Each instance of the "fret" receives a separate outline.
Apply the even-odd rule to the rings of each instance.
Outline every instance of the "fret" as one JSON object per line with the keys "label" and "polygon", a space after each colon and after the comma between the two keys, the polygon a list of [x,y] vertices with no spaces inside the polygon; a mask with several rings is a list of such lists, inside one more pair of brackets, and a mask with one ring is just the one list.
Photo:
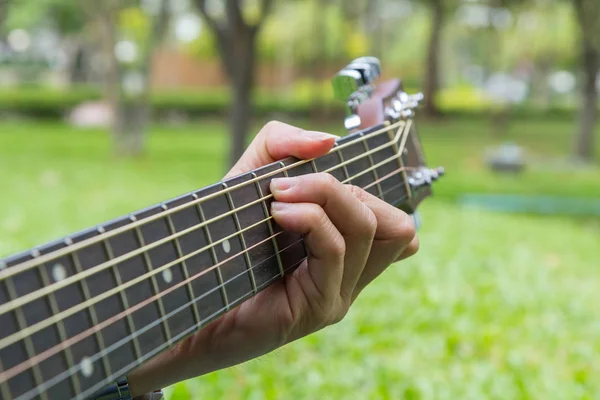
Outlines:
{"label": "fret", "polygon": [[[192,325],[195,318],[194,309],[195,305],[180,309],[181,305],[189,303],[195,298],[189,294],[189,284],[178,285],[185,280],[185,271],[178,248],[178,238],[174,238],[170,225],[171,213],[155,219],[140,227],[140,232],[148,249],[147,257],[151,262],[151,266],[155,269],[160,269],[159,273],[153,275],[158,289],[157,293],[158,299],[154,301],[159,307],[162,302],[161,318],[164,320],[168,314],[169,316],[165,322],[169,330],[168,343],[172,343],[173,339]],[[135,216],[139,219],[149,218],[174,208],[181,200],[177,200],[143,211]],[[176,289],[170,290],[175,285]]]}
{"label": "fret", "polygon": [[[92,297],[88,286],[86,280],[79,280],[79,285],[84,297],[85,301],[88,302]],[[90,305],[87,309],[88,313],[93,325],[97,327],[99,320],[96,312],[95,305]],[[77,273],[83,272],[83,269],[76,251],[71,254],[73,264]],[[105,347],[104,340],[100,331],[96,331],[95,334],[99,349],[104,349]],[[103,366],[107,376],[111,374],[111,369],[106,358],[103,358]],[[67,238],[66,244],[68,245],[72,244],[72,240]]]}
{"label": "fret", "polygon": [[[345,162],[344,158],[341,151],[335,148],[339,147],[339,144],[336,140],[334,147],[335,151],[338,156],[340,163],[341,164]],[[345,165],[342,167],[344,174],[344,179],[341,181],[345,181],[350,182],[351,180],[346,166]]]}
{"label": "fret", "polygon": [[[20,338],[13,343],[0,349],[0,358],[2,362],[2,367],[6,370],[25,365],[26,369],[2,383],[7,389],[0,389],[0,394],[8,390],[12,399],[21,396],[27,392],[31,392],[39,396],[40,384],[54,377],[57,372],[68,368],[66,354],[62,351],[41,362],[33,364],[28,362],[32,353],[34,357],[47,350],[60,345],[61,341],[58,326],[52,324],[39,332],[25,336],[21,334],[22,326],[30,327],[41,321],[47,321],[54,322],[50,296],[46,296],[33,301],[5,314],[0,315],[0,335],[2,339],[15,335]],[[13,299],[17,299],[45,287],[43,279],[44,265],[42,264],[5,280],[2,286],[5,290],[0,290],[0,304],[7,304]],[[44,394],[51,399],[71,397],[74,392],[71,383],[68,379],[65,383]],[[38,248],[33,251],[14,258],[5,264],[5,269],[20,263],[35,259],[43,255]],[[36,379],[34,368],[39,370],[40,378]],[[19,313],[22,317],[21,324],[19,324]],[[64,247],[62,241],[58,247]],[[48,246],[54,248],[56,243]]]}
{"label": "fret", "polygon": [[[133,335],[133,347],[135,357],[138,359],[142,356],[141,348],[139,342],[138,337],[132,334],[136,332],[135,324],[130,313],[127,313],[126,320],[129,335]],[[113,249],[108,240],[102,240],[102,245],[104,249],[107,259],[111,260],[115,258]],[[114,265],[110,268],[117,287],[120,287],[123,283],[123,281],[117,265]],[[129,302],[127,298],[126,291],[122,290],[118,292],[123,310],[126,310],[130,308]],[[101,234],[105,232],[105,228],[100,227],[97,232]]]}
{"label": "fret", "polygon": [[[298,263],[301,258],[306,256],[306,250],[304,246],[304,242],[301,235],[285,231],[273,220],[269,220],[274,235],[276,233],[274,251],[276,251],[277,263],[272,263],[273,270],[279,266],[279,275],[283,276],[295,268],[289,268]],[[270,194],[270,183],[273,178],[280,177],[298,176],[315,172],[317,167],[312,161],[297,166],[270,177],[259,180],[260,193],[266,194]],[[298,161],[297,159],[290,158],[281,162],[266,166],[256,170],[256,175],[268,174],[278,169],[283,168]],[[268,213],[272,199],[269,199],[265,205]],[[271,276],[276,276],[273,272]]]}
{"label": "fret", "polygon": [[[222,273],[220,267],[216,267],[216,271],[218,279],[219,286],[221,289],[222,298],[225,305],[227,311],[231,310],[230,309],[230,305],[224,282]],[[214,265],[218,264],[218,259],[213,242],[211,234],[208,228],[208,225],[204,225],[203,229],[208,240],[208,244],[210,245],[210,252],[212,259]],[[207,220],[204,213],[201,203],[197,203],[197,208],[202,224]]]}
{"label": "fret", "polygon": [[340,151],[334,151],[316,159],[310,162],[312,163],[314,172],[324,172],[330,170],[329,173],[334,176],[337,180],[342,181],[346,178],[345,173],[345,169],[339,166],[339,156],[337,153]]}
{"label": "fret", "polygon": [[[0,387],[3,398],[11,399],[20,395],[29,389],[36,387],[35,380],[32,369],[27,370],[2,383]],[[22,363],[27,362],[28,358],[23,339],[9,346],[0,349],[0,358],[3,370],[7,370]],[[0,315],[0,337],[5,338],[20,332],[17,319],[17,315],[13,311]],[[0,285],[0,304],[7,304],[11,299],[6,282]],[[9,268],[9,264],[5,263],[3,268]],[[10,396],[5,396],[7,391]],[[30,259],[28,255],[25,259]]]}
{"label": "fret", "polygon": [[[156,302],[160,313],[160,317],[162,320],[162,324],[164,332],[167,342],[171,343],[171,333],[169,327],[168,321],[164,317],[166,314],[165,309],[158,285],[156,275],[153,274],[150,278],[151,283],[154,295],[158,297]],[[154,269],[148,253],[146,250],[142,254],[145,264],[147,272],[151,273]],[[139,245],[140,247],[144,247],[146,243],[140,228],[135,226],[135,231]],[[137,220],[137,217],[132,217],[132,221]]]}
{"label": "fret", "polygon": [[350,179],[347,183],[363,188],[368,192],[374,195],[377,195],[377,189],[370,184],[375,181],[373,173],[365,173],[371,166],[368,158],[364,153],[364,146],[359,133],[342,138],[339,141],[340,145],[346,145],[339,150],[343,159],[347,160],[356,159],[345,166],[350,177]]}
{"label": "fret", "polygon": [[[362,143],[364,148],[365,154],[367,154],[371,170],[374,177],[374,182],[379,182],[379,175],[378,177],[377,168],[374,168],[375,164],[373,160],[372,154],[370,152],[371,150],[368,145],[366,140],[364,138],[364,133],[360,131],[360,140]],[[384,199],[383,191],[381,187],[380,183],[378,183],[375,185],[378,193],[377,198]]]}
{"label": "fret", "polygon": [[[280,270],[281,277],[285,276],[285,273],[280,254],[279,248],[275,236],[275,231],[271,218],[267,222],[272,244],[275,252],[275,256]],[[260,198],[264,198],[266,196],[257,180],[255,183],[255,186]],[[265,218],[269,218],[270,214],[266,201],[262,201],[261,204],[262,205]],[[254,172],[252,174],[253,179],[257,179],[258,175]],[[286,177],[288,176],[287,170],[283,172]],[[285,167],[285,164],[281,163],[280,162],[280,166]]]}
{"label": "fret", "polygon": [[[107,337],[107,331],[110,332],[111,343],[115,343],[124,337],[134,334],[137,336],[137,345],[131,346],[123,346],[119,351],[109,354],[111,365],[118,365],[122,368],[139,358],[135,347],[139,347],[139,354],[143,355],[149,353],[159,345],[169,341],[165,331],[165,323],[162,319],[165,314],[161,310],[157,301],[152,301],[130,313],[133,329],[121,318],[117,328],[107,327],[103,336]],[[153,241],[144,236],[151,234],[144,225],[144,232],[133,229],[126,230],[116,236],[110,237],[107,241],[112,251],[112,257],[117,258],[140,249],[141,244],[139,236],[143,233],[145,241]],[[144,256],[140,254],[123,260],[116,265],[123,285],[150,272]],[[129,308],[133,307],[157,295],[151,278],[146,278],[124,289],[125,295]],[[157,213],[160,208],[156,207],[149,210],[143,210],[130,217],[121,219],[104,227],[108,231],[130,225],[133,220],[142,220],[145,214]],[[112,302],[111,308],[105,308],[115,310],[120,309],[122,304],[122,297],[116,294],[109,298]],[[140,334],[139,330],[151,326]],[[110,271],[106,271],[109,276],[115,276]],[[114,311],[106,316],[114,315]],[[153,324],[157,321],[161,322],[157,324]],[[115,366],[112,370],[118,370]]]}
{"label": "fret", "polygon": [[[11,399],[14,397],[10,391],[10,389],[8,385],[8,381],[3,381],[1,382],[0,383],[0,395],[1,393],[3,399]],[[4,365],[0,357],[0,371],[4,371],[5,369]]]}
{"label": "fret", "polygon": [[[58,330],[60,342],[65,342],[68,337],[64,322],[61,320],[55,322]],[[59,313],[60,309],[54,293],[51,293],[48,297],[52,313],[55,315]],[[74,393],[79,393],[81,390],[81,385],[77,374],[70,374],[70,380],[72,387]],[[64,352],[68,367],[76,364],[70,347],[65,347]],[[45,268],[40,268],[40,276],[45,287],[52,283],[48,274]]]}
{"label": "fret", "polygon": [[[244,254],[244,258],[246,262],[248,274],[250,277],[253,293],[256,294],[257,290],[256,281],[254,273],[253,268],[248,251],[248,247],[245,240],[244,234],[239,234],[239,236],[242,246]],[[242,230],[238,214],[234,212],[233,217],[236,228],[238,232]],[[231,192],[227,192],[226,195],[231,211],[235,210],[235,206],[233,200],[231,196]],[[228,185],[226,183],[222,183],[223,189],[228,189]]]}
{"label": "fret", "polygon": [[[187,292],[190,300],[192,301],[192,309],[194,317],[195,324],[200,325],[201,320],[196,301],[193,301],[196,297],[192,286],[191,281],[188,281],[190,276],[188,271],[187,260],[182,260],[180,264],[183,277],[188,282],[186,285]],[[169,214],[166,217],[170,235],[175,235],[177,232],[174,224],[173,219]],[[174,238],[174,244],[176,249],[177,255],[179,259],[183,258],[184,256],[179,238]],[[167,210],[169,206],[163,205],[163,209]]]}
{"label": "fret", "polygon": [[[411,141],[408,141],[406,135],[410,135],[406,130],[406,125],[403,125],[398,128],[398,132],[402,131],[403,138],[400,141],[402,149],[399,148],[398,143],[393,144],[394,153],[400,156],[398,158],[398,163],[401,169],[401,173],[402,179],[404,183],[407,195],[409,199],[412,197],[412,191],[408,183],[407,172],[406,174],[405,165],[403,158],[408,155],[409,150]],[[388,135],[391,142],[397,133],[397,132],[388,131]]]}
{"label": "fret", "polygon": [[[8,277],[4,280],[8,293],[9,301],[15,299],[18,295],[16,287],[13,282],[12,278]],[[29,359],[35,356],[35,351],[33,341],[31,336],[25,336],[23,340],[25,347],[26,354]],[[17,320],[18,329],[23,331],[27,326],[27,322],[22,308],[15,309],[15,313]],[[33,364],[31,367],[36,387],[38,387],[44,383],[39,364]],[[44,400],[48,400],[48,394],[43,392],[38,395]]]}
{"label": "fret", "polygon": [[[254,184],[246,183],[254,178],[252,173],[247,173],[241,176],[227,180],[225,184],[230,187],[235,186],[234,190],[229,193],[230,206],[231,210],[236,210],[234,217],[237,231],[240,232],[239,237],[244,247],[244,256],[247,261],[248,273],[253,281],[252,290],[255,294],[264,283],[281,274],[281,270],[277,262],[276,251],[270,236],[272,236],[269,225],[269,221],[265,219],[263,204],[272,199],[263,199],[259,187],[270,182],[272,178],[284,176],[280,173],[273,176],[269,176],[268,180],[258,181]],[[270,168],[259,169],[254,172],[256,176],[277,170],[277,165]],[[262,190],[263,194],[268,191],[267,186]]]}
{"label": "fret", "polygon": [[310,165],[312,169],[313,173],[318,173],[319,171],[319,170],[315,162],[315,160],[311,160],[310,163]]}
{"label": "fret", "polygon": [[[209,239],[206,233],[206,227],[198,228],[204,222],[198,205],[190,205],[170,215],[175,232],[187,232],[177,238],[177,243],[182,256],[186,258],[185,263],[186,272],[190,278],[190,282],[185,285],[190,287],[193,294],[190,298],[193,307],[188,308],[188,326],[192,325],[190,321],[196,320],[196,309],[199,317],[197,324],[204,323],[207,318],[223,308],[227,304],[223,299],[223,294],[225,290],[219,277],[220,273],[217,269],[206,271],[216,264],[216,254],[212,254],[212,250],[197,251],[210,245]],[[168,203],[170,209],[198,200],[198,195],[194,193],[177,199]],[[180,290],[188,290],[181,288]]]}
{"label": "fret", "polygon": [[[206,196],[206,200],[202,201],[202,210],[206,220],[211,221],[207,225],[207,229],[210,233],[212,242],[217,245],[213,247],[219,264],[219,268],[222,275],[229,301],[240,298],[253,291],[252,277],[248,271],[248,263],[242,245],[242,238],[236,225],[236,214],[232,212],[228,197],[223,191],[222,182],[202,190],[202,196]],[[239,198],[239,191],[235,190],[235,200]],[[237,215],[245,214],[247,207]],[[236,184],[231,181],[227,181],[233,186]],[[251,207],[261,207],[256,204]],[[252,245],[247,240],[248,246]]]}
{"label": "fret", "polygon": [[[112,359],[101,358],[92,363],[91,358],[102,352],[110,342],[111,333],[117,329],[118,325],[112,326],[103,330],[94,329],[97,325],[115,314],[114,304],[112,297],[97,303],[89,304],[98,296],[113,288],[114,284],[110,269],[105,269],[89,277],[77,280],[71,284],[57,291],[56,295],[58,311],[62,312],[76,306],[85,306],[80,311],[64,319],[65,331],[68,338],[74,337],[86,331],[91,330],[92,334],[87,335],[84,339],[75,343],[69,347],[74,362],[68,366],[78,368],[70,375],[76,375],[80,383],[78,393],[86,390],[114,370]],[[108,260],[101,241],[77,250],[69,252],[60,258],[51,262],[46,265],[48,276],[53,282],[59,282],[67,278],[72,278]],[[65,251],[74,247],[82,241],[95,238],[100,234],[97,229],[91,229],[63,241]],[[49,391],[55,390],[54,385]],[[55,386],[62,384],[63,380]]]}
{"label": "fret", "polygon": [[373,149],[386,146],[370,155],[375,165],[382,164],[375,169],[376,173],[382,179],[379,183],[382,193],[382,199],[390,204],[404,197],[406,193],[405,184],[401,168],[401,162],[397,160],[400,158],[394,147],[389,145],[391,140],[395,137],[396,132],[391,132],[391,134],[382,134],[371,137],[367,140],[367,148]]}

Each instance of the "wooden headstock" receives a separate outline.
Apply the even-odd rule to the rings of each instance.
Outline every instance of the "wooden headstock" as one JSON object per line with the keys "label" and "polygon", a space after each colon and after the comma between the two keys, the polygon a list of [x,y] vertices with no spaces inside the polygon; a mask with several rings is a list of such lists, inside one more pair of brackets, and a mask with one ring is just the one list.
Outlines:
{"label": "wooden headstock", "polygon": [[403,147],[396,146],[395,151],[401,153],[398,159],[405,181],[410,192],[408,200],[398,207],[411,214],[415,212],[418,206],[424,199],[432,194],[431,187],[432,182],[438,179],[444,172],[443,168],[431,169],[427,167],[422,148],[413,118],[417,107],[424,97],[421,93],[414,95],[409,95],[405,92],[400,79],[393,79],[377,84],[376,80],[380,75],[381,67],[379,61],[373,57],[364,57],[354,61],[340,71],[334,81],[334,91],[337,98],[346,101],[348,115],[345,121],[345,127],[350,132],[370,129],[374,127],[392,124],[402,120],[411,121],[410,129]]}

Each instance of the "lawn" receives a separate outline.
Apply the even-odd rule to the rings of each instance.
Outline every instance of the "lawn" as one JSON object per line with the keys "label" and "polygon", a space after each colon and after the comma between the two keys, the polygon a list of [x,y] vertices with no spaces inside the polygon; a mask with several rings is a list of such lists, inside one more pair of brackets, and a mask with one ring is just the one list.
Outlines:
{"label": "lawn", "polygon": [[[392,266],[386,274],[363,293],[344,322],[250,363],[171,387],[171,399],[205,398],[250,399],[302,398],[463,399],[496,398],[590,399],[600,396],[600,318],[597,306],[600,302],[600,222],[597,218],[571,219],[565,217],[498,214],[465,210],[453,202],[464,192],[544,194],[599,198],[600,172],[598,165],[582,169],[557,168],[568,147],[572,126],[566,122],[515,122],[503,138],[491,139],[487,120],[456,120],[422,125],[421,131],[428,158],[432,163],[445,165],[450,174],[436,189],[437,198],[427,200],[422,209],[424,223],[421,252],[411,260]],[[8,254],[216,181],[223,174],[226,146],[223,126],[216,122],[153,129],[147,155],[138,160],[118,160],[110,156],[108,135],[101,131],[77,131],[62,124],[0,123],[0,256]],[[522,144],[537,162],[525,175],[501,178],[484,170],[483,155],[485,147],[509,140]]]}

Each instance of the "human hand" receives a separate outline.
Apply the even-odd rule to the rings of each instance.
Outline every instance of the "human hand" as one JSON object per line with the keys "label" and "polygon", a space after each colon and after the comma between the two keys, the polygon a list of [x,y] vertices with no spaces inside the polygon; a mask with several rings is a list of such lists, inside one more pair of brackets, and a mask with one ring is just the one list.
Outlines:
{"label": "human hand", "polygon": [[[303,235],[309,258],[293,272],[188,338],[131,373],[128,377],[132,394],[137,395],[187,379],[240,363],[262,355],[341,320],[361,291],[392,263],[413,255],[419,246],[412,220],[408,215],[361,189],[351,185],[344,185],[328,174],[312,174],[293,178],[280,178],[272,180],[271,189],[275,199],[271,211],[275,220],[283,229]],[[324,133],[306,131],[278,122],[271,122],[264,127],[238,162],[226,176],[231,177],[290,156],[305,159],[318,157],[327,153],[334,145],[335,137]]]}

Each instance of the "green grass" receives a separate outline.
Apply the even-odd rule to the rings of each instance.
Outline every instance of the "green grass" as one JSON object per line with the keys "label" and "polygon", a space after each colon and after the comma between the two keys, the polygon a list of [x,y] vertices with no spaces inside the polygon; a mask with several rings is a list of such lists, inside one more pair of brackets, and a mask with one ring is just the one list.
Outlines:
{"label": "green grass", "polygon": [[[490,139],[487,122],[464,120],[422,125],[421,132],[429,161],[446,166],[450,174],[436,187],[436,196],[423,204],[422,250],[415,258],[393,266],[361,296],[344,322],[250,363],[193,380],[170,389],[171,399],[206,398],[249,399],[312,398],[453,399],[507,398],[590,399],[600,396],[600,322],[597,306],[600,302],[600,275],[599,266],[600,220],[496,214],[463,210],[451,202],[463,192],[549,194],[583,197],[599,196],[600,173],[597,165],[586,169],[565,171],[551,167],[551,161],[566,154],[572,127],[568,123],[517,122],[503,139]],[[119,160],[110,156],[108,135],[100,131],[79,131],[60,124],[0,123],[0,255],[5,255],[213,182],[223,175],[226,145],[223,125],[207,122],[175,128],[154,127],[145,157],[135,160]],[[500,177],[485,171],[481,149],[506,139],[517,141],[542,160],[537,167],[519,177]]]}

